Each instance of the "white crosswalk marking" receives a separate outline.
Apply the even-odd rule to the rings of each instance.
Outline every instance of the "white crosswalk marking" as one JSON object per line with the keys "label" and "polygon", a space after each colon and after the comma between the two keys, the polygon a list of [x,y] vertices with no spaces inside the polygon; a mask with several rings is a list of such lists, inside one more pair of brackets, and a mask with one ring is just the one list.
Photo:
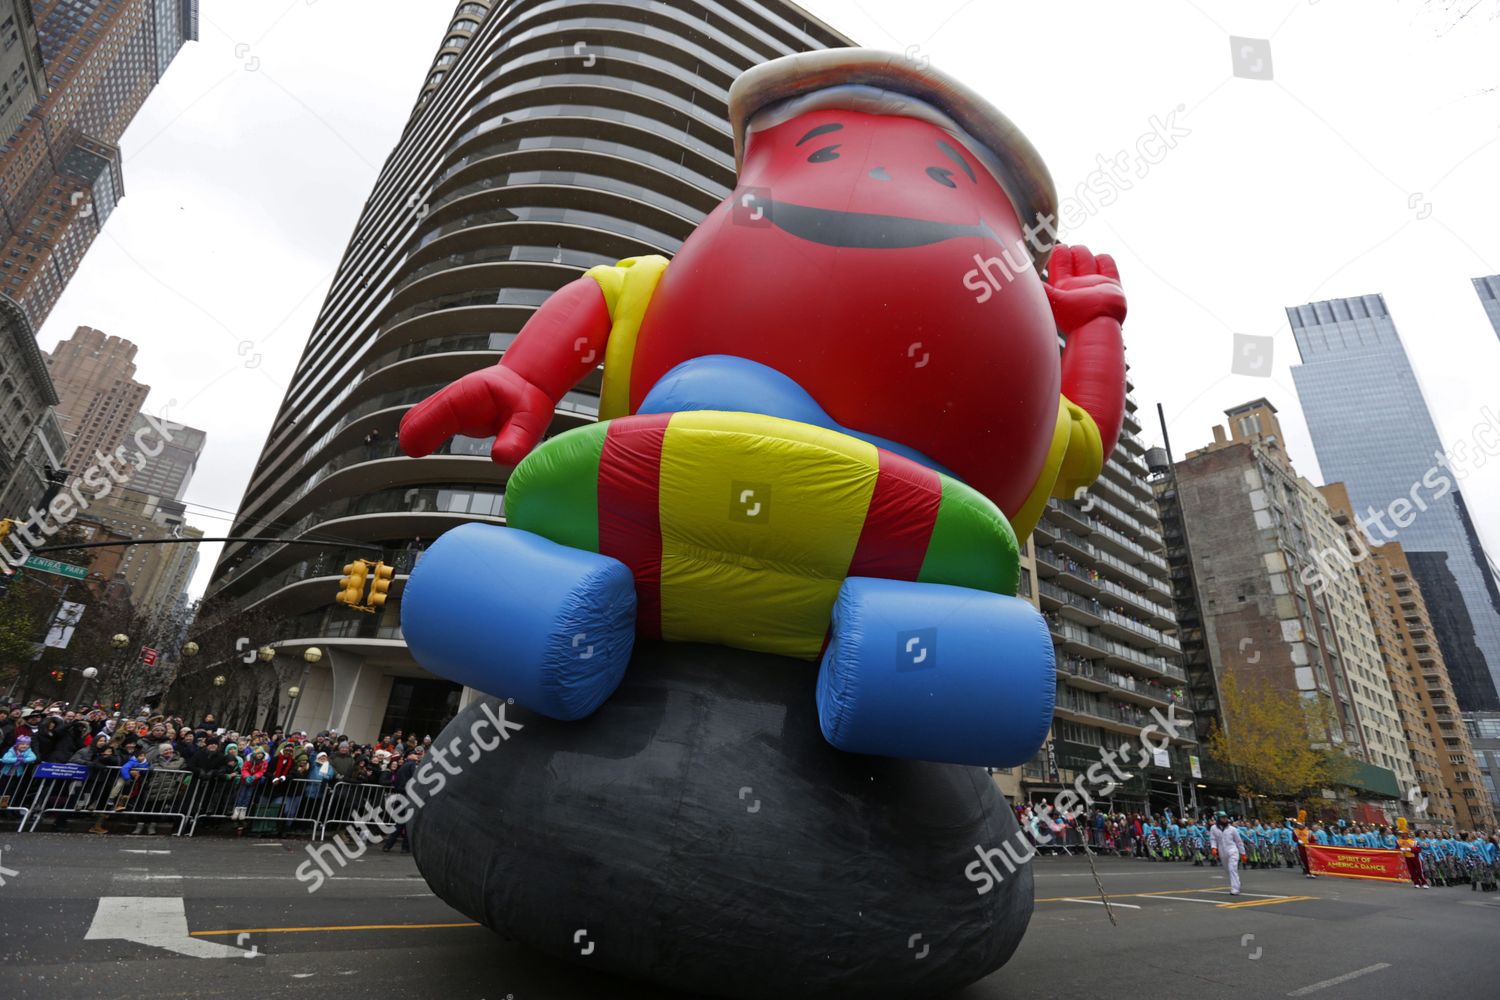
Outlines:
{"label": "white crosswalk marking", "polygon": [[189,935],[183,899],[179,897],[101,897],[92,922],[85,936],[85,940],[123,940],[159,948],[192,957],[212,958],[257,957],[256,952],[194,938]]}

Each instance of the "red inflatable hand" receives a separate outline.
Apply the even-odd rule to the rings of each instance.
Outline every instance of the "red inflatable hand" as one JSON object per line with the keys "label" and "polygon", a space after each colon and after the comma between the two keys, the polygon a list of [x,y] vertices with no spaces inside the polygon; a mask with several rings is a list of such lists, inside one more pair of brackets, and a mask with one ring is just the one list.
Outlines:
{"label": "red inflatable hand", "polygon": [[1058,245],[1053,250],[1049,260],[1046,290],[1057,324],[1066,333],[1072,333],[1094,318],[1107,317],[1122,324],[1126,314],[1126,303],[1117,268],[1112,258],[1104,254],[1096,256],[1085,247]]}
{"label": "red inflatable hand", "polygon": [[586,275],[572,281],[550,296],[530,317],[499,364],[464,376],[410,409],[400,424],[400,445],[409,457],[427,456],[454,434],[480,438],[497,436],[490,453],[495,463],[517,465],[540,439],[553,419],[556,402],[598,365],[604,353],[611,325],[609,309],[599,283]]}
{"label": "red inflatable hand", "polygon": [[1121,327],[1127,308],[1115,262],[1107,255],[1094,256],[1086,247],[1056,246],[1049,260],[1046,290],[1057,327],[1067,336],[1061,370],[1063,394],[1090,414],[1099,429],[1106,458],[1111,454],[1118,440],[1125,407],[1125,365]]}
{"label": "red inflatable hand", "polygon": [[554,403],[550,395],[510,368],[498,364],[469,374],[448,385],[409,410],[400,422],[400,446],[409,457],[426,456],[455,434],[479,438],[497,435],[490,454],[495,462],[512,465],[519,463],[546,431],[554,415]]}

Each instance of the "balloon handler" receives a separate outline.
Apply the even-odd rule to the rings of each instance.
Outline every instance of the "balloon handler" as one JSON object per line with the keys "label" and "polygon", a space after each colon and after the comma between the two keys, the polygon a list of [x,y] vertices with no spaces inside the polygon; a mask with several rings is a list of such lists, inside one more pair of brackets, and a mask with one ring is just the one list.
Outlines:
{"label": "balloon handler", "polygon": [[[414,657],[431,671],[562,721],[589,717],[619,686],[637,638],[712,643],[819,662],[816,701],[823,737],[845,752],[977,765],[1015,766],[1030,758],[1047,735],[1056,690],[1047,623],[1017,592],[1019,548],[1050,496],[1069,497],[1093,481],[1116,442],[1124,408],[1123,295],[1111,258],[1054,244],[1055,190],[1038,153],[1003,114],[958,82],[891,54],[839,48],[777,59],[744,72],[729,93],[740,185],[690,235],[673,261],[650,255],[590,269],[541,304],[497,365],[460,378],[405,414],[399,438],[407,455],[426,456],[453,434],[494,438],[492,460],[514,468],[506,489],[507,527],[472,524],[447,532],[426,552],[404,589],[401,626]],[[600,422],[541,441],[560,399],[603,361]]]}

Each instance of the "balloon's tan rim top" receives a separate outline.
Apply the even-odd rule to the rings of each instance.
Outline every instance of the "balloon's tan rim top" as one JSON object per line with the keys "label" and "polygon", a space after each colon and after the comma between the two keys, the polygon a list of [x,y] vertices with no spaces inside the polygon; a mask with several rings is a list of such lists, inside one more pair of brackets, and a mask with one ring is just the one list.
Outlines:
{"label": "balloon's tan rim top", "polygon": [[[1057,195],[1049,172],[1034,146],[1008,118],[984,98],[954,78],[909,56],[867,48],[832,48],[785,56],[752,67],[737,78],[729,90],[728,115],[733,131],[737,171],[742,168],[747,134],[759,113],[795,100],[802,112],[816,107],[909,114],[913,117],[934,118],[917,110],[925,104],[956,126],[955,134],[994,174],[1011,199],[1022,225],[1030,225],[1040,217],[1056,225]],[[1050,236],[1040,232],[1036,238],[1046,246],[1035,254],[1043,264],[1050,249]],[[826,91],[826,100],[807,98]]]}

